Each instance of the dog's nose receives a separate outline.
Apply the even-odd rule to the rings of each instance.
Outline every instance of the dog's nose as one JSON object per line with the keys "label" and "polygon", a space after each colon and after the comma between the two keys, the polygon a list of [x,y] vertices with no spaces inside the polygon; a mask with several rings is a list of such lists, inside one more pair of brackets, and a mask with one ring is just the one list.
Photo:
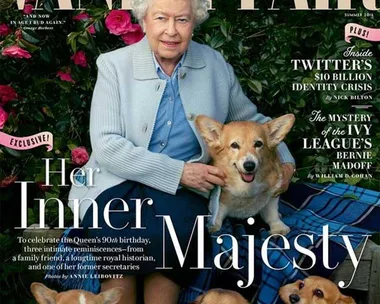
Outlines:
{"label": "dog's nose", "polygon": [[255,167],[255,163],[251,161],[248,161],[243,164],[244,169],[248,172],[250,172],[254,171]]}
{"label": "dog's nose", "polygon": [[290,303],[294,304],[299,302],[300,300],[300,299],[299,295],[295,294],[290,294],[289,297]]}

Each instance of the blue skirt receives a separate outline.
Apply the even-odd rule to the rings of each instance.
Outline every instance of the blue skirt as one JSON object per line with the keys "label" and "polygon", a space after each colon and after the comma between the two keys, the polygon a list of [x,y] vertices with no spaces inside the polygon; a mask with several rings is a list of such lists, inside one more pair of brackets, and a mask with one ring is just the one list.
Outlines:
{"label": "blue skirt", "polygon": [[[81,224],[85,229],[85,237],[98,240],[95,246],[113,249],[120,253],[110,252],[94,253],[100,257],[96,265],[100,265],[98,272],[106,277],[113,274],[134,275],[138,276],[156,272],[160,272],[181,286],[187,286],[198,271],[191,269],[197,266],[197,231],[194,227],[198,215],[208,215],[208,200],[201,196],[185,188],[179,189],[175,195],[168,194],[134,181],[126,181],[118,185],[106,190],[97,197],[96,201],[98,205],[98,225],[103,229],[87,229],[93,227],[93,210],[92,206],[88,209]],[[162,216],[169,216],[172,223],[183,254],[188,250],[184,265],[180,265],[179,260],[166,224],[164,225]],[[109,223],[107,224],[104,218],[104,210],[106,205],[115,198],[122,198],[128,205],[128,211],[122,212],[109,212]],[[141,210],[141,226],[145,229],[136,229],[136,204],[135,199],[140,199],[143,204]],[[122,200],[117,199],[110,204],[110,210],[126,210]],[[210,240],[205,227],[203,227],[205,238],[204,248],[206,252],[210,247]],[[153,199],[153,204],[149,205],[145,199]],[[164,260],[167,269],[162,269]],[[116,229],[111,228],[108,224],[111,224]],[[126,228],[118,229],[123,227],[128,223]],[[191,236],[194,229],[193,237]]]}

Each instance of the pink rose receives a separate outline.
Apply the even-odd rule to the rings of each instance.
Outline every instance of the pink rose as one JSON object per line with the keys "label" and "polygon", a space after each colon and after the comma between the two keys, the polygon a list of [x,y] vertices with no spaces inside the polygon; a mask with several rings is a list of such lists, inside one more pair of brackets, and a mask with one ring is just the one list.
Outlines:
{"label": "pink rose", "polygon": [[16,45],[14,45],[3,49],[2,54],[3,56],[7,56],[15,58],[24,58],[28,59],[32,57],[31,56],[29,52],[23,49]]}
{"label": "pink rose", "polygon": [[117,35],[121,35],[126,33],[130,30],[132,25],[131,23],[131,19],[130,15],[127,11],[119,10],[112,10],[108,15],[106,18],[105,23],[106,27],[107,27],[111,34]]}
{"label": "pink rose", "polygon": [[25,4],[23,11],[24,14],[31,14],[33,12],[34,6],[31,4]]}
{"label": "pink rose", "polygon": [[70,72],[59,71],[58,70],[57,75],[62,81],[65,81],[75,83],[75,82],[72,78]]}
{"label": "pink rose", "polygon": [[[89,14],[85,12],[82,12],[72,18],[74,19],[72,20],[81,21],[93,20]],[[92,23],[87,29],[90,34],[95,34],[96,31],[94,26]]]}
{"label": "pink rose", "polygon": [[132,26],[130,30],[125,34],[124,33],[121,37],[125,44],[130,45],[140,41],[144,36],[143,30],[139,24],[132,24]]}
{"label": "pink rose", "polygon": [[96,32],[94,24],[93,24],[91,25],[87,28],[87,29],[90,34],[95,34]]}
{"label": "pink rose", "polygon": [[80,21],[84,20],[88,20],[90,17],[90,15],[89,14],[85,12],[82,12],[78,14],[73,17],[73,20]]}
{"label": "pink rose", "polygon": [[6,24],[0,24],[0,36],[6,36],[12,32],[11,28]]}
{"label": "pink rose", "polygon": [[4,179],[0,181],[0,188],[4,188],[7,187],[16,181],[18,177],[15,175],[11,175],[4,178]]}
{"label": "pink rose", "polygon": [[74,62],[74,64],[84,67],[87,67],[87,60],[84,51],[79,51],[75,53],[71,58]]}
{"label": "pink rose", "polygon": [[4,111],[2,107],[0,107],[0,129],[4,129],[3,128],[8,119],[8,114],[5,110]]}
{"label": "pink rose", "polygon": [[7,85],[0,85],[0,105],[4,105],[10,101],[17,99],[18,96],[17,95],[16,91],[11,87]]}
{"label": "pink rose", "polygon": [[83,166],[89,159],[89,155],[86,149],[86,148],[81,146],[81,147],[74,148],[71,152],[71,156],[72,162],[76,165]]}

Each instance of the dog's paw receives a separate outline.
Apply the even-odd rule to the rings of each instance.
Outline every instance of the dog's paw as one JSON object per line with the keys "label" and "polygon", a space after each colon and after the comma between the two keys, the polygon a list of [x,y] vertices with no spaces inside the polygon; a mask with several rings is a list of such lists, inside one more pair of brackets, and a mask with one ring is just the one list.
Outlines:
{"label": "dog's paw", "polygon": [[270,232],[269,232],[271,235],[276,234],[286,235],[287,234],[290,232],[290,228],[282,222],[280,221],[270,225]]}

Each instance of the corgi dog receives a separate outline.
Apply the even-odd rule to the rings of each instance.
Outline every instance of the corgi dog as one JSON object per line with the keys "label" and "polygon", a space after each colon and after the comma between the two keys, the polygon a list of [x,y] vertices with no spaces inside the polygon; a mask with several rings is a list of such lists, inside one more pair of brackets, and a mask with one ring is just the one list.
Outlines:
{"label": "corgi dog", "polygon": [[250,121],[242,122],[231,122],[224,125],[204,115],[197,116],[195,122],[200,134],[207,144],[213,165],[223,170],[225,174],[225,186],[222,187],[216,219],[209,227],[210,234],[221,229],[223,221],[227,216],[244,219],[259,213],[265,222],[269,225],[271,234],[287,234],[290,229],[282,222],[278,209],[278,198],[274,195],[280,188],[282,181],[282,169],[276,149],[278,145],[284,138],[293,126],[295,119],[294,114],[288,114],[262,124]]}
{"label": "corgi dog", "polygon": [[289,304],[356,304],[355,300],[351,297],[341,294],[338,288],[334,283],[327,279],[321,277],[315,276],[311,276],[303,280],[298,280],[294,283],[288,284],[280,288],[279,293],[280,297],[284,303]]}
{"label": "corgi dog", "polygon": [[222,289],[211,289],[202,295],[198,296],[195,301],[190,304],[249,304],[247,300],[242,297],[239,293],[234,291]]}
{"label": "corgi dog", "polygon": [[50,289],[43,284],[35,282],[31,284],[31,291],[35,298],[38,304],[114,304],[118,303],[123,293],[123,288],[113,288],[96,295],[90,292],[82,290],[71,290],[59,293],[57,291]]}

